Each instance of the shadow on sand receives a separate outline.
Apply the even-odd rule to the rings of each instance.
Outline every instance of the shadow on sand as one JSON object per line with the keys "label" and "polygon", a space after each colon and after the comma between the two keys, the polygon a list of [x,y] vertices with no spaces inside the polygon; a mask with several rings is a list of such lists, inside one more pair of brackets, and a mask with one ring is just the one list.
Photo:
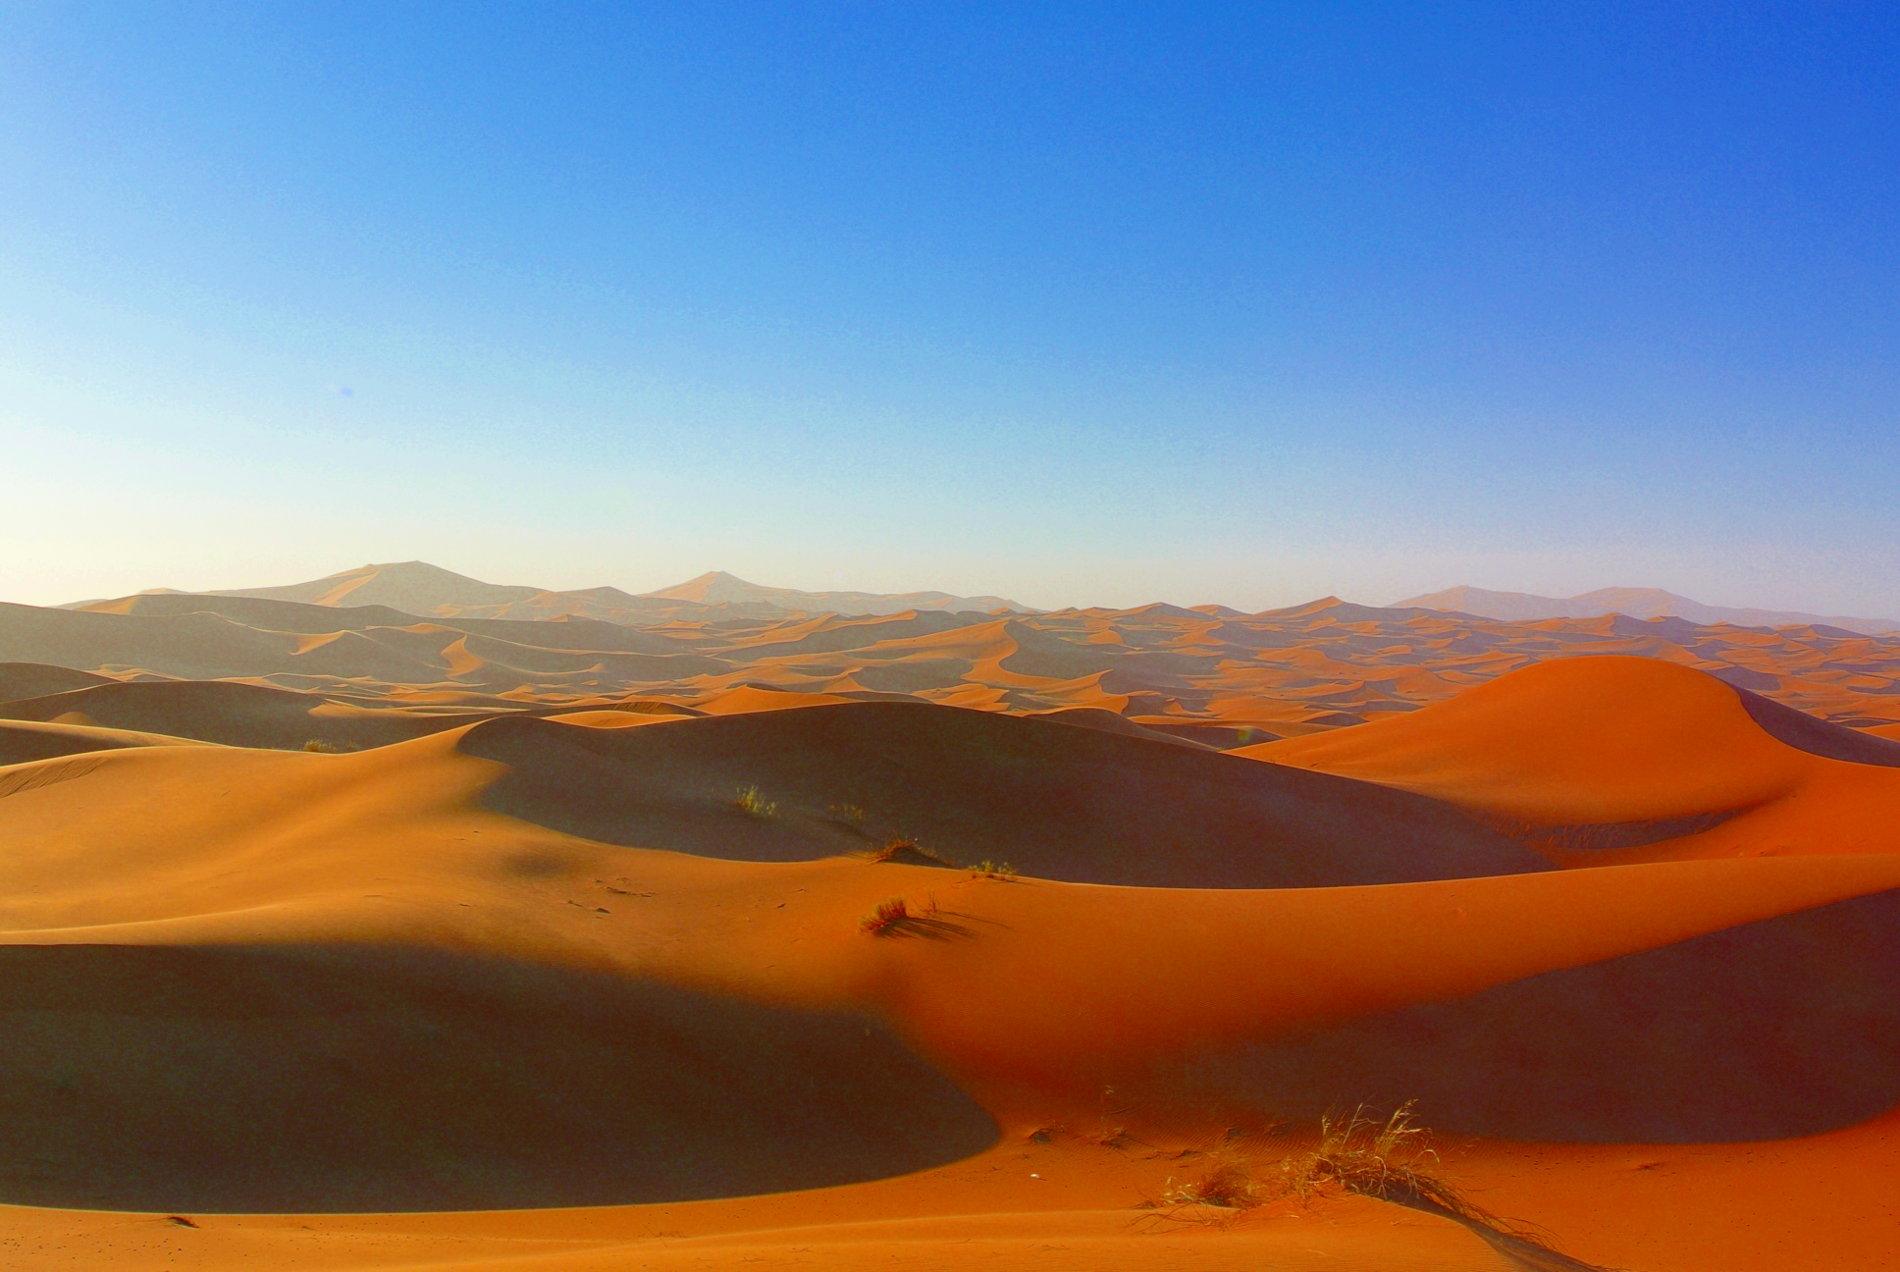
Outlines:
{"label": "shadow on sand", "polygon": [[998,1134],[988,1115],[870,1019],[785,1010],[662,986],[512,962],[379,947],[190,948],[90,945],[0,946],[0,1203],[169,1212],[287,1212],[552,1207],[689,1200],[828,1186],[915,1171],[979,1152]]}

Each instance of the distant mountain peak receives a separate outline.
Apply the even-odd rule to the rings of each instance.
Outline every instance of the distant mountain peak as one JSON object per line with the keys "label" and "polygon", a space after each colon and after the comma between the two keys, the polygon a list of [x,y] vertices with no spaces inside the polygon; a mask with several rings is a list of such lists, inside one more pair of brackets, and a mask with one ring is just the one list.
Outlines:
{"label": "distant mountain peak", "polygon": [[1414,607],[1459,613],[1510,622],[1595,618],[1615,614],[1646,620],[1667,617],[1681,618],[1700,625],[1730,624],[1749,627],[1773,627],[1823,625],[1871,635],[1900,631],[1900,623],[1892,620],[1817,615],[1803,612],[1712,606],[1657,588],[1606,587],[1565,599],[1523,593],[1493,591],[1466,585],[1396,602],[1394,608]]}

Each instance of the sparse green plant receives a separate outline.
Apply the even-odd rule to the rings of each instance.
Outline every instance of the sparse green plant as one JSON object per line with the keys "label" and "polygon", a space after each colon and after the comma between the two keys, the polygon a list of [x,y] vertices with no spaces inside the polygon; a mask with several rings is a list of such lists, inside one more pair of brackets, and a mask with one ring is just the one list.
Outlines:
{"label": "sparse green plant", "polygon": [[1019,876],[1015,867],[1006,861],[993,861],[986,859],[969,867],[969,873],[974,877],[1013,881]]}
{"label": "sparse green plant", "polygon": [[756,784],[749,784],[740,788],[736,794],[734,804],[739,810],[750,816],[764,820],[774,818],[778,807],[775,801],[766,799]]}
{"label": "sparse green plant", "polygon": [[911,917],[907,902],[903,897],[897,897],[878,903],[874,910],[861,921],[860,928],[864,933],[875,936],[886,935]]}

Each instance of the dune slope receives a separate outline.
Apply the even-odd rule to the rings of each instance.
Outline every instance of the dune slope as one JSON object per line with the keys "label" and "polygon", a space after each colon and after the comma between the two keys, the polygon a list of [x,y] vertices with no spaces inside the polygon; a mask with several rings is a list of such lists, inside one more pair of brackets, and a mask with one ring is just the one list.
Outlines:
{"label": "dune slope", "polygon": [[1653,659],[1596,656],[1537,664],[1406,716],[1240,749],[1240,756],[1357,778],[1429,795],[1493,817],[1565,865],[1789,853],[1900,852],[1900,754],[1888,740],[1822,721],[1735,688],[1702,672]]}
{"label": "dune slope", "polygon": [[[1155,886],[1254,887],[1401,881],[1540,869],[1542,860],[1443,804],[1359,783],[1268,767],[1182,746],[1037,720],[913,703],[857,703],[684,720],[652,730],[583,731],[527,719],[492,720],[459,735],[462,752],[509,766],[485,797],[488,807],[553,829],[608,842],[758,860],[788,860],[862,849],[888,835],[910,836],[957,862],[1006,859],[1025,873],[1075,881]],[[764,815],[734,816],[737,794],[754,788],[773,808]]]}
{"label": "dune slope", "polygon": [[[1410,716],[1228,755],[1119,730],[943,706],[737,689],[709,715],[598,699],[448,714],[239,684],[103,684],[13,704],[15,732],[101,747],[0,768],[0,1204],[0,1242],[21,1267],[678,1268],[809,1261],[837,1267],[1180,1268],[1706,1270],[1715,1246],[1728,1272],[1803,1272],[1880,1266],[1886,1234],[1836,1200],[1895,1155],[1900,1079],[1900,858],[1879,836],[1899,774],[1872,739],[1777,715],[1702,672],[1653,660],[1579,659],[1504,677]],[[1440,1134],[1429,1169],[1589,1264],[1321,1182],[1305,1203],[1281,1195],[1324,1110],[1408,1103]],[[344,754],[194,745],[77,723],[74,701],[170,703],[168,718],[212,733],[368,720],[389,725],[385,746]],[[1719,823],[1623,849],[1552,846],[1548,831],[1716,818]],[[960,861],[1008,858],[1024,873],[934,867],[915,849],[881,861],[870,852],[898,834]],[[1264,1190],[1254,1209],[1196,1205],[1192,1189],[1237,1176]],[[1641,1225],[1589,1201],[1613,1193]],[[1758,853],[1765,832],[1803,850]]]}

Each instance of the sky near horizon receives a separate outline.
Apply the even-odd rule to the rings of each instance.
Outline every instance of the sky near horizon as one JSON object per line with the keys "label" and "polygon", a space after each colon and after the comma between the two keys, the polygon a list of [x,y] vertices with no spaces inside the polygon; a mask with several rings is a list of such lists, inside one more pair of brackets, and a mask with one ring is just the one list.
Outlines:
{"label": "sky near horizon", "polygon": [[1195,4],[559,3],[0,3],[0,436],[11,479],[0,502],[0,600],[52,603],[142,589],[262,586],[414,557],[497,582],[651,590],[716,567],[772,586],[997,593],[1034,605],[1222,602],[1253,610],[1331,593],[1372,604],[1459,584],[1561,595],[1612,585],[1662,587],[1709,602],[1900,618],[1900,8],[1884,3]]}

